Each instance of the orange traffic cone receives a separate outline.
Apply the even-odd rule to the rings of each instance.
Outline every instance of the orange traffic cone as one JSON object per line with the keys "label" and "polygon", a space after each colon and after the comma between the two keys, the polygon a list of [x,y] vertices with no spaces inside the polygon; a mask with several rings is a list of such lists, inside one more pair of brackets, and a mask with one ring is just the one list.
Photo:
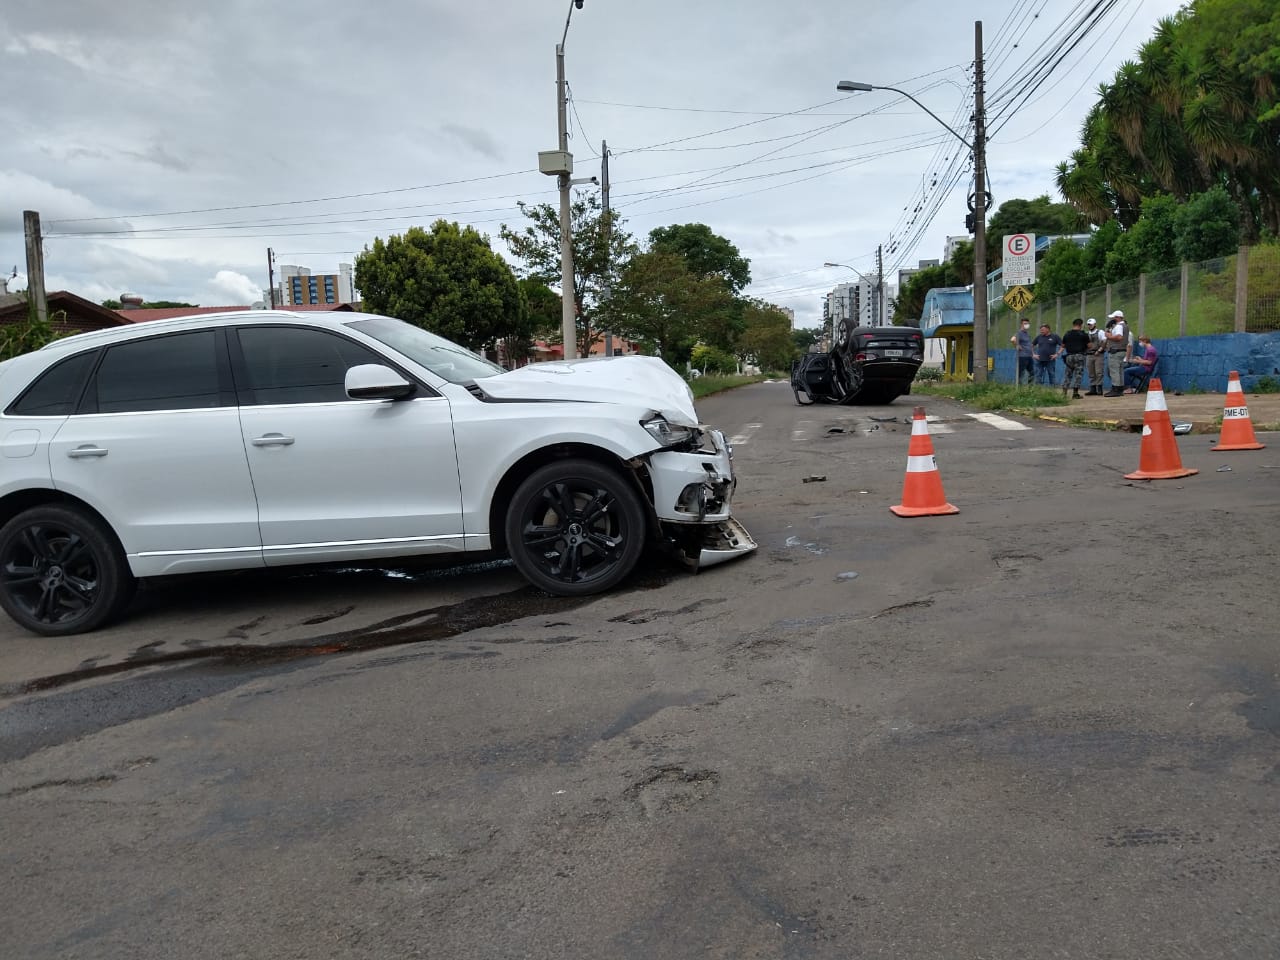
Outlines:
{"label": "orange traffic cone", "polygon": [[1125,475],[1126,479],[1161,479],[1178,478],[1196,474],[1199,470],[1183,468],[1160,380],[1153,377],[1149,383],[1142,433],[1139,470]]}
{"label": "orange traffic cone", "polygon": [[915,407],[902,500],[902,504],[890,507],[891,511],[901,517],[907,517],[955,514],[959,512],[957,507],[947,502],[936,466],[933,447],[929,436],[924,407]]}
{"label": "orange traffic cone", "polygon": [[1249,450],[1263,449],[1265,445],[1258,442],[1254,432],[1237,371],[1230,371],[1227,391],[1224,400],[1223,420],[1219,444],[1210,449],[1216,451]]}

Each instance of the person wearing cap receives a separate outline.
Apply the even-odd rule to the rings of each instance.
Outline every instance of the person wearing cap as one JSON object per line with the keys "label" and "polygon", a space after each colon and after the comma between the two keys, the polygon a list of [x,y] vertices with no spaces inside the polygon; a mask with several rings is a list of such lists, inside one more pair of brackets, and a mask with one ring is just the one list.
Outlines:
{"label": "person wearing cap", "polygon": [[1035,373],[1036,383],[1051,386],[1056,385],[1056,362],[1062,351],[1062,340],[1057,334],[1052,332],[1049,323],[1042,323],[1039,333],[1032,342],[1035,360]]}
{"label": "person wearing cap", "polygon": [[1107,364],[1112,388],[1103,395],[1109,397],[1123,396],[1123,369],[1126,355],[1129,349],[1128,340],[1128,331],[1122,310],[1115,310],[1107,316],[1112,321],[1106,334],[1107,346]]}
{"label": "person wearing cap", "polygon": [[1062,389],[1065,397],[1069,389],[1073,400],[1082,397],[1079,391],[1085,366],[1087,353],[1092,340],[1082,329],[1084,322],[1080,317],[1072,320],[1072,328],[1061,338],[1064,352],[1065,375]]}
{"label": "person wearing cap", "polygon": [[1086,395],[1092,395],[1101,396],[1104,392],[1105,356],[1106,341],[1103,331],[1099,329],[1096,318],[1090,317],[1086,322],[1084,331],[1089,338],[1089,346],[1086,352],[1086,357],[1089,385]]}
{"label": "person wearing cap", "polygon": [[1136,393],[1138,384],[1146,378],[1154,367],[1159,353],[1147,335],[1138,336],[1138,342],[1143,349],[1143,355],[1132,357],[1129,364],[1124,369],[1124,375],[1125,393],[1130,394]]}
{"label": "person wearing cap", "polygon": [[1029,385],[1033,379],[1033,353],[1029,319],[1022,318],[1018,332],[1009,339],[1016,347],[1018,371],[1017,381],[1019,385]]}

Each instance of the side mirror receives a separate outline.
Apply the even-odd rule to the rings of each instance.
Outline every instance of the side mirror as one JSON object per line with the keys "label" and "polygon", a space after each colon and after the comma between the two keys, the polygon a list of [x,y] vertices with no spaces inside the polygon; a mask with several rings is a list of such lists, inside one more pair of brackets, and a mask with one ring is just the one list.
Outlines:
{"label": "side mirror", "polygon": [[354,399],[398,400],[406,398],[415,392],[416,387],[391,368],[380,364],[363,364],[349,368],[345,376],[344,385],[347,395]]}

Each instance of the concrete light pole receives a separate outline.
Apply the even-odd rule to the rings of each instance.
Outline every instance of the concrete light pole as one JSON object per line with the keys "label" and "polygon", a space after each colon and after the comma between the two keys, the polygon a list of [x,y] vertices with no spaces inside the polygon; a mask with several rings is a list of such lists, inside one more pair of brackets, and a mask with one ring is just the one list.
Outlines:
{"label": "concrete light pole", "polygon": [[837,90],[841,92],[867,92],[877,90],[888,90],[904,96],[922,109],[965,145],[974,154],[975,192],[970,200],[974,238],[973,310],[974,317],[973,378],[976,383],[987,381],[988,325],[988,311],[986,273],[986,214],[992,199],[987,187],[985,148],[986,135],[983,96],[983,49],[981,20],[975,23],[975,143],[971,143],[912,95],[896,87],[851,81],[838,81]]}
{"label": "concrete light pole", "polygon": [[562,334],[565,360],[577,358],[576,327],[576,301],[571,230],[571,213],[572,157],[568,147],[567,116],[567,98],[564,63],[564,49],[573,9],[582,9],[584,0],[571,0],[561,41],[556,47],[558,143],[559,161],[550,170],[543,159],[547,154],[540,154],[540,169],[545,173],[553,173],[558,176],[560,215],[562,286]]}

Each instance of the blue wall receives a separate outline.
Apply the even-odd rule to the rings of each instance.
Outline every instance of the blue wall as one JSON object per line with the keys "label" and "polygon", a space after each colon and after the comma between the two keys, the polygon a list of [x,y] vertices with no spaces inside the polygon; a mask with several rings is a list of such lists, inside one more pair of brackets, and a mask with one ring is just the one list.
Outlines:
{"label": "blue wall", "polygon": [[[1152,340],[1160,354],[1158,376],[1166,390],[1186,390],[1194,386],[1210,392],[1225,392],[1230,370],[1239,372],[1243,390],[1250,391],[1258,379],[1268,376],[1280,381],[1280,331],[1264,334],[1237,333]],[[1007,383],[1016,382],[1016,350],[1007,348],[993,351],[995,380]],[[1062,383],[1064,367],[1059,361],[1057,380]]]}

